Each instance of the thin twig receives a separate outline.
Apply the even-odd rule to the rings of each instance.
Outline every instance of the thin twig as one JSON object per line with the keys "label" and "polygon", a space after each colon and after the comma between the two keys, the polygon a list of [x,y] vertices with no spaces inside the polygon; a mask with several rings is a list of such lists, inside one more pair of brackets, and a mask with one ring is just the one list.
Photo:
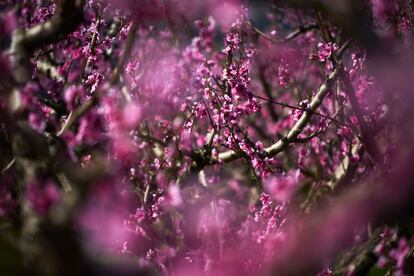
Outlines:
{"label": "thin twig", "polygon": [[136,36],[136,32],[138,27],[137,21],[133,21],[131,26],[129,32],[126,43],[126,48],[125,46],[124,52],[119,61],[112,75],[110,82],[111,86],[117,83],[119,79],[120,75],[124,68],[124,66],[126,62],[130,56],[132,51]]}
{"label": "thin twig", "polygon": [[[272,89],[271,85],[267,80],[264,73],[264,68],[262,67],[259,71],[259,78],[262,84],[263,88],[264,91],[267,97],[271,100],[272,96]],[[272,103],[271,101],[267,101],[268,103],[268,107],[271,117],[275,122],[278,120],[278,116],[275,111],[272,105]]]}
{"label": "thin twig", "polygon": [[59,131],[58,130],[57,136],[61,136],[64,132],[71,128],[77,121],[77,120],[90,110],[93,106],[95,106],[98,101],[98,97],[97,94],[94,94],[86,101],[79,107],[71,112]]}
{"label": "thin twig", "polygon": [[301,26],[289,34],[283,39],[281,40],[277,40],[272,38],[262,31],[256,27],[249,21],[247,21],[247,25],[249,25],[252,29],[255,32],[267,40],[273,43],[279,44],[288,42],[294,39],[299,35],[318,28],[318,26],[316,23],[312,23],[307,25]]}
{"label": "thin twig", "polygon": [[17,159],[13,158],[6,167],[2,169],[1,174],[3,174],[8,170],[13,167],[14,163],[15,165],[16,160]]}
{"label": "thin twig", "polygon": [[314,115],[322,117],[334,122],[339,125],[345,126],[351,128],[351,126],[334,118],[327,115],[322,114],[308,109],[309,108],[303,108],[291,105],[288,104],[284,102],[280,102],[269,99],[266,98],[256,94],[252,93],[253,96],[257,98],[268,102],[274,104],[279,105],[283,107],[301,111],[306,112],[304,111],[310,112]]}

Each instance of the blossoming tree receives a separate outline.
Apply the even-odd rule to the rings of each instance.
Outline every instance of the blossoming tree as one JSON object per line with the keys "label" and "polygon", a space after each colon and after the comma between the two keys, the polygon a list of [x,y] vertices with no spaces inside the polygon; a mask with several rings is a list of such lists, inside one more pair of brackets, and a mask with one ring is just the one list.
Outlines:
{"label": "blossoming tree", "polygon": [[412,115],[413,45],[414,2],[410,0],[276,1],[200,0],[5,0],[0,2],[0,269],[7,275],[368,275],[410,275],[414,274],[413,247],[413,206],[414,119]]}

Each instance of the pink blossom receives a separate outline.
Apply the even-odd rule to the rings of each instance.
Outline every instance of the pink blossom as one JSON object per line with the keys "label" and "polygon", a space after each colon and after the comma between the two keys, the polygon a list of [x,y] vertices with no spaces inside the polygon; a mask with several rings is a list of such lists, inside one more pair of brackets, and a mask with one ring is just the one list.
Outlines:
{"label": "pink blossom", "polygon": [[72,109],[76,106],[78,101],[84,97],[86,93],[85,90],[82,86],[72,86],[70,87],[66,88],[64,98],[67,105],[69,109]]}
{"label": "pink blossom", "polygon": [[31,182],[28,186],[26,192],[26,197],[30,205],[37,213],[41,215],[45,215],[49,210],[52,206],[58,202],[60,198],[60,194],[58,189],[55,183],[51,181],[48,181],[43,184],[39,182]]}
{"label": "pink blossom", "polygon": [[[123,274],[132,267],[140,274],[191,275],[338,275],[336,263],[352,257],[353,248],[365,247],[378,258],[377,264],[399,275],[408,274],[413,248],[412,228],[408,219],[412,195],[414,143],[412,107],[413,54],[414,42],[411,31],[414,21],[412,0],[379,1],[310,1],[304,5],[292,5],[291,1],[269,1],[211,0],[119,0],[57,1],[3,0],[0,5],[0,227],[3,232],[0,241],[22,267],[9,274],[65,274],[77,269],[88,274]],[[358,275],[360,262],[349,260],[351,264],[338,274]],[[30,256],[28,266],[18,256]],[[385,221],[399,226],[393,228],[384,226]],[[369,265],[375,264],[369,253]]]}
{"label": "pink blossom", "polygon": [[9,11],[8,13],[4,14],[3,15],[0,19],[0,22],[2,26],[0,28],[0,35],[4,34],[7,35],[11,35],[13,31],[17,28],[18,24],[16,16],[15,11]]}
{"label": "pink blossom", "polygon": [[335,53],[338,49],[338,45],[337,47],[336,43],[331,43],[331,42],[329,43],[320,43],[317,45],[318,51],[318,60],[321,62],[325,62],[329,60],[329,58],[331,58],[333,53]]}
{"label": "pink blossom", "polygon": [[298,173],[300,172],[297,171],[293,172],[289,172],[283,175],[277,176],[271,176],[266,179],[264,183],[264,186],[270,195],[275,199],[281,202],[286,202],[291,198],[297,187]]}
{"label": "pink blossom", "polygon": [[141,108],[135,103],[129,103],[124,107],[123,114],[123,122],[127,128],[132,128],[136,126],[139,122],[141,118]]}

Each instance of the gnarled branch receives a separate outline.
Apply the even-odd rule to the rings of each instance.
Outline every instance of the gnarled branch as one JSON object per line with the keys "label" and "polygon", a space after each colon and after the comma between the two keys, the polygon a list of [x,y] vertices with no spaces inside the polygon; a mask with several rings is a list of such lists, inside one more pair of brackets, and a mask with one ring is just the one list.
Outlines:
{"label": "gnarled branch", "polygon": [[22,84],[28,81],[31,77],[30,58],[34,50],[48,43],[54,42],[58,41],[75,30],[77,26],[81,23],[83,16],[83,12],[84,0],[62,0],[58,2],[56,14],[51,18],[45,22],[34,26],[26,30],[18,30],[14,33],[9,51],[13,59],[13,68],[12,72],[14,80],[18,83]]}

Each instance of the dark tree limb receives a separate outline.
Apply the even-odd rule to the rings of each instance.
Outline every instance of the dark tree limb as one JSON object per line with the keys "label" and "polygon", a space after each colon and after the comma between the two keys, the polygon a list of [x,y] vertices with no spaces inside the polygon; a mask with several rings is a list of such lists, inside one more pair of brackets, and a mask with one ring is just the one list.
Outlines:
{"label": "dark tree limb", "polygon": [[18,30],[14,33],[11,46],[9,51],[13,59],[14,65],[13,63],[12,73],[15,81],[20,84],[23,84],[28,81],[31,77],[30,59],[35,49],[49,43],[56,42],[60,40],[75,30],[82,21],[83,17],[83,12],[84,0],[60,0],[58,3],[56,14],[46,22],[37,25],[27,30]]}
{"label": "dark tree limb", "polygon": [[374,136],[369,125],[366,121],[364,117],[364,113],[361,107],[357,98],[355,90],[347,74],[343,69],[340,74],[340,75],[344,85],[348,98],[356,116],[359,125],[361,137],[361,140],[368,153],[374,162],[377,167],[382,171],[386,169],[384,162],[381,156],[381,153],[374,139],[373,140]]}

